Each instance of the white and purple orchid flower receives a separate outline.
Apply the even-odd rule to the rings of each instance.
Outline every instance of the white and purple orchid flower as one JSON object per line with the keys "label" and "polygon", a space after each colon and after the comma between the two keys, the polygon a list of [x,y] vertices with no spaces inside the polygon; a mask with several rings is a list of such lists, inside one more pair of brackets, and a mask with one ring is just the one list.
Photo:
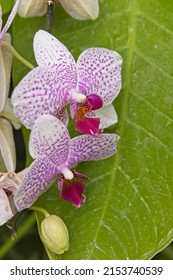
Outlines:
{"label": "white and purple orchid flower", "polygon": [[[14,115],[11,104],[10,99],[7,98],[8,96],[10,86],[10,82],[12,63],[12,54],[3,42],[11,43],[11,36],[7,32],[7,31],[13,20],[17,12],[18,5],[20,0],[17,0],[8,18],[6,23],[2,29],[2,11],[0,5],[0,151],[7,171],[11,172],[15,170],[16,162],[15,144],[14,141],[12,128],[11,124],[8,120],[7,115]],[[14,127],[19,128],[18,125]]]}
{"label": "white and purple orchid flower", "polygon": [[56,116],[66,124],[68,117],[65,107],[67,103],[70,103],[71,115],[76,124],[76,130],[89,134],[97,134],[103,129],[117,122],[117,115],[112,103],[117,96],[121,88],[121,72],[122,58],[117,52],[103,48],[90,48],[81,53],[76,63],[72,55],[64,45],[53,36],[45,31],[41,30],[35,34],[34,41],[34,50],[35,56],[38,66],[26,75],[14,90],[12,97],[12,102],[14,109],[16,115],[27,128],[32,128],[35,121],[39,116],[46,113]]}
{"label": "white and purple orchid flower", "polygon": [[12,218],[17,212],[17,210],[14,203],[14,195],[20,184],[27,172],[27,168],[22,171],[16,174],[12,172],[13,173],[0,173],[0,226],[2,225]]}
{"label": "white and purple orchid flower", "polygon": [[30,155],[35,159],[31,165],[28,172],[19,187],[14,196],[14,201],[18,211],[20,211],[32,205],[37,199],[48,187],[48,186],[57,174],[62,174],[59,179],[58,186],[60,193],[60,197],[73,203],[76,207],[80,207],[84,201],[83,196],[84,184],[75,180],[77,178],[88,179],[85,175],[81,174],[76,171],[71,171],[70,168],[79,162],[90,161],[95,161],[110,157],[116,153],[119,136],[115,134],[83,135],[70,139],[68,131],[65,125],[56,117],[49,115],[41,115],[36,121],[31,132],[29,144]]}
{"label": "white and purple orchid flower", "polygon": [[[90,20],[88,19],[94,20],[98,17],[99,13],[99,4],[98,0],[55,0],[55,2],[60,3],[63,7],[64,9],[69,15],[78,20]],[[28,17],[41,16],[45,14],[47,9],[47,0],[21,0],[20,3],[18,10],[19,15],[26,18]]]}

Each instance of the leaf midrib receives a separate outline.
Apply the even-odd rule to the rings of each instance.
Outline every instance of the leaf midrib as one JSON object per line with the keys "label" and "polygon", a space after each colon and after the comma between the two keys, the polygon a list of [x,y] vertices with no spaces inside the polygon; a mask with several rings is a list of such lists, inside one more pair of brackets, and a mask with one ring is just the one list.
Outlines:
{"label": "leaf midrib", "polygon": [[127,61],[125,61],[126,69],[125,75],[126,79],[125,78],[126,83],[124,85],[123,92],[124,96],[124,100],[122,108],[122,111],[120,115],[121,116],[120,129],[120,141],[118,147],[118,152],[116,156],[115,157],[114,169],[113,169],[111,178],[105,202],[105,206],[103,209],[102,215],[101,215],[99,224],[95,233],[95,237],[93,237],[93,241],[90,246],[90,250],[88,250],[89,254],[85,256],[85,259],[91,259],[92,256],[95,248],[95,246],[93,245],[97,244],[96,240],[97,240],[106,212],[111,196],[113,185],[114,180],[116,173],[117,168],[120,162],[121,146],[122,146],[121,142],[121,138],[123,138],[124,130],[124,125],[126,118],[127,114],[126,114],[128,106],[128,92],[130,92],[130,76],[132,64],[133,56],[134,53],[136,48],[135,46],[136,38],[136,20],[138,12],[137,0],[132,0],[134,1],[129,1],[129,11],[131,11],[130,20],[129,18],[128,40],[127,47],[128,45],[127,52]]}

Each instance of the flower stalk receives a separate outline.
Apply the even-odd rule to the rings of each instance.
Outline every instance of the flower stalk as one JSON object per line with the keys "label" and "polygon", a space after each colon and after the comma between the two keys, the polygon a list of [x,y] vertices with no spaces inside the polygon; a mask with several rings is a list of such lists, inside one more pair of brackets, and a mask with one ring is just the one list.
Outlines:
{"label": "flower stalk", "polygon": [[12,45],[5,41],[2,41],[1,46],[3,46],[7,47],[18,60],[29,68],[32,69],[36,66],[33,65],[24,58],[14,49]]}
{"label": "flower stalk", "polygon": [[55,1],[53,0],[48,0],[47,3],[47,8],[46,17],[45,30],[50,33],[51,33],[52,23],[53,22],[54,8]]}
{"label": "flower stalk", "polygon": [[30,205],[29,210],[32,210],[40,212],[46,217],[48,217],[50,214],[44,209],[40,207],[36,206],[31,206]]}
{"label": "flower stalk", "polygon": [[9,120],[10,121],[14,122],[20,125],[21,125],[21,121],[20,123],[19,118],[18,120],[15,116],[3,111],[0,113],[0,117],[3,117]]}

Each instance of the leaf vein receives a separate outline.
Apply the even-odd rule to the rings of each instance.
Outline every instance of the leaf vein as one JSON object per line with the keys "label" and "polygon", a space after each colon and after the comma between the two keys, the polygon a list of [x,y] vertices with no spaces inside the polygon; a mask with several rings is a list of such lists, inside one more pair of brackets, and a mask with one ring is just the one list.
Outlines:
{"label": "leaf vein", "polygon": [[169,121],[171,121],[172,124],[173,122],[173,121],[169,116],[154,105],[146,99],[138,94],[133,90],[133,92],[131,89],[131,94],[139,99],[143,101],[149,106],[156,110],[158,112],[165,116]]}
{"label": "leaf vein", "polygon": [[140,57],[151,65],[158,69],[167,76],[171,79],[173,79],[173,77],[169,72],[165,71],[166,70],[161,67],[150,58],[146,56],[146,55],[142,53],[138,50],[136,50],[136,54],[140,56]]}
{"label": "leaf vein", "polygon": [[146,14],[143,14],[140,10],[140,15],[145,19],[152,23],[154,25],[158,27],[171,35],[173,35],[173,32],[168,28],[164,25],[150,17],[146,16]]}
{"label": "leaf vein", "polygon": [[136,123],[129,119],[127,119],[127,123],[132,125],[133,126],[137,129],[144,131],[145,133],[151,137],[156,141],[163,147],[164,147],[167,152],[173,156],[173,153],[167,145],[155,135],[153,133],[149,131],[145,128],[139,124]]}

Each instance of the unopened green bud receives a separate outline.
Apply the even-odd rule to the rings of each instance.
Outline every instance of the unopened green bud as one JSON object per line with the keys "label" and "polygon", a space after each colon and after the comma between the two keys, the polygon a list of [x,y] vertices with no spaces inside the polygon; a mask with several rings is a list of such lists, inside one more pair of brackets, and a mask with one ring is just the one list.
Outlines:
{"label": "unopened green bud", "polygon": [[40,236],[42,241],[44,245],[54,253],[58,254],[62,254],[69,249],[69,236],[67,228],[61,218],[55,215],[49,215],[42,221],[41,226],[41,232]]}

